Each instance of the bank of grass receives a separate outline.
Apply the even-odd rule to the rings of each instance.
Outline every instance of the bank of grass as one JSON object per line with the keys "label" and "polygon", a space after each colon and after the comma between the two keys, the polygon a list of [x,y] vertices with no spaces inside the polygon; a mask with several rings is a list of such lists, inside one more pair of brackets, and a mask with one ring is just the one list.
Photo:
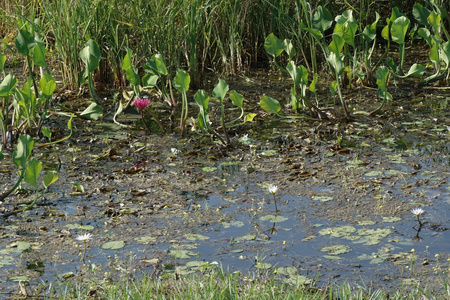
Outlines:
{"label": "bank of grass", "polygon": [[438,292],[416,287],[406,286],[396,292],[351,285],[347,283],[340,286],[333,286],[323,289],[318,289],[314,287],[293,282],[287,282],[275,275],[268,278],[253,280],[245,276],[241,272],[227,273],[220,269],[210,274],[198,274],[180,277],[175,276],[155,278],[147,276],[139,280],[123,280],[117,282],[87,287],[79,285],[61,285],[55,289],[50,298],[55,299],[106,299],[111,300],[136,299],[294,299],[298,300],[307,299],[319,300],[324,299],[355,300],[370,299],[374,300],[383,299],[411,299],[450,299],[450,289],[446,282],[442,284]]}

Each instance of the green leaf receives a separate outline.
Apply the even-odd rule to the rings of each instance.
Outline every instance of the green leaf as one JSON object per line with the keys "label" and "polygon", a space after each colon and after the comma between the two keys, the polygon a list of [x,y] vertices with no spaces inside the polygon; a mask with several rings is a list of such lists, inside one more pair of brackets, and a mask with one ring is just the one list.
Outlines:
{"label": "green leaf", "polygon": [[296,51],[291,41],[292,40],[286,39],[283,42],[284,46],[284,50],[285,50],[289,57],[289,59],[291,59],[296,55]]}
{"label": "green leaf", "polygon": [[279,102],[277,100],[265,95],[263,97],[262,95],[260,102],[260,106],[268,113],[273,113],[278,115],[279,111],[281,110],[281,106]]}
{"label": "green leaf", "polygon": [[159,77],[158,75],[154,75],[147,73],[149,74],[145,74],[142,79],[142,83],[143,87],[154,87],[157,85],[157,81],[158,81]]}
{"label": "green leaf", "polygon": [[410,22],[408,18],[404,16],[403,16],[396,18],[392,25],[391,30],[392,41],[393,41],[399,44],[404,44],[405,42],[405,38]]}
{"label": "green leaf", "polygon": [[312,79],[311,83],[309,87],[309,90],[314,93],[316,93],[316,84],[318,79],[318,75],[319,74],[315,73],[313,75],[313,81]]}
{"label": "green leaf", "polygon": [[18,36],[15,41],[15,44],[18,52],[28,57],[36,45],[34,37],[31,33],[23,29],[20,29],[18,35]]}
{"label": "green leaf", "polygon": [[79,115],[87,119],[93,120],[97,120],[101,117],[103,112],[103,108],[99,105],[95,103],[92,103]]}
{"label": "green leaf", "polygon": [[336,34],[333,34],[332,37],[332,41],[327,48],[337,56],[339,56],[345,44],[345,40],[340,36]]}
{"label": "green leaf", "polygon": [[37,189],[38,188],[37,184],[37,180],[39,175],[42,168],[42,165],[38,159],[34,158],[32,158],[28,163],[25,173],[25,177],[24,178],[25,182],[29,184]]}
{"label": "green leaf", "polygon": [[256,113],[247,113],[249,114],[245,115],[244,119],[244,123],[247,122],[252,122],[253,120],[257,115]]}
{"label": "green leaf", "polygon": [[333,52],[330,52],[327,58],[326,58],[328,62],[335,70],[338,76],[342,74],[344,70],[344,64],[342,60]]}
{"label": "green leaf", "polygon": [[14,151],[13,152],[13,161],[15,165],[25,167],[27,159],[31,154],[33,148],[34,142],[34,140],[28,135],[21,135],[19,138],[17,145]]}
{"label": "green leaf", "polygon": [[5,65],[6,59],[6,55],[4,53],[0,52],[0,70],[2,70],[3,72]]}
{"label": "green leaf", "polygon": [[267,53],[274,57],[274,58],[279,56],[285,49],[285,47],[282,41],[277,38],[273,33],[272,33],[267,36],[265,40],[264,47]]}
{"label": "green leaf", "polygon": [[49,170],[45,175],[43,180],[43,184],[46,189],[52,184],[58,180],[58,172],[54,170]]}
{"label": "green leaf", "polygon": [[8,74],[3,80],[1,84],[0,85],[0,97],[8,97],[11,91],[13,90],[17,83],[17,78],[12,74]]}
{"label": "green leaf", "polygon": [[205,113],[208,109],[209,97],[207,93],[203,90],[198,90],[194,96],[194,99],[201,108]]}
{"label": "green leaf", "polygon": [[374,40],[376,37],[376,30],[377,24],[380,18],[379,14],[376,11],[376,17],[375,21],[371,24],[366,26],[362,33],[362,35],[364,39],[366,42],[370,42]]}
{"label": "green leaf", "polygon": [[129,82],[130,82],[131,86],[137,87],[140,83],[140,78],[135,67],[133,67],[131,60],[132,50],[128,48],[127,49],[127,53],[124,58],[122,62],[122,68],[126,73],[126,77]]}
{"label": "green leaf", "polygon": [[411,77],[420,77],[424,74],[425,70],[425,68],[423,65],[419,64],[413,64],[410,68],[406,75],[404,76]]}
{"label": "green leaf", "polygon": [[33,61],[35,65],[42,67],[47,67],[47,64],[45,59],[46,51],[44,43],[41,41],[36,41],[36,45],[33,50]]}
{"label": "green leaf", "polygon": [[428,24],[428,16],[430,15],[430,11],[419,3],[415,3],[413,7],[413,11],[412,12],[415,19],[421,24],[425,26],[429,25]]}
{"label": "green leaf", "polygon": [[328,29],[331,27],[333,21],[333,17],[331,13],[325,8],[321,6],[318,6],[313,16],[312,25],[313,28],[323,33]]}
{"label": "green leaf", "polygon": [[228,84],[225,80],[221,79],[219,79],[219,83],[217,84],[213,90],[212,95],[216,98],[222,102],[223,102],[224,99],[229,89],[229,85]]}
{"label": "green leaf", "polygon": [[377,69],[376,74],[377,79],[376,83],[379,89],[383,90],[384,92],[387,88],[386,87],[386,82],[388,78],[389,74],[389,70],[386,66],[382,66]]}
{"label": "green leaf", "polygon": [[151,59],[147,61],[144,67],[144,70],[149,73],[153,75],[158,75],[158,77],[162,75],[168,75],[168,72],[165,64],[162,58],[162,54],[154,54]]}
{"label": "green leaf", "polygon": [[190,82],[190,75],[185,71],[181,69],[178,69],[175,77],[173,80],[173,85],[175,89],[182,93],[186,93],[188,91]]}
{"label": "green leaf", "polygon": [[242,109],[243,108],[243,104],[244,96],[240,94],[235,90],[232,90],[229,96],[232,101],[233,104],[238,107]]}
{"label": "green leaf", "polygon": [[39,88],[41,92],[46,98],[50,98],[55,90],[56,88],[56,83],[53,77],[47,72],[45,72],[41,78],[39,82]]}
{"label": "green leaf", "polygon": [[97,43],[91,39],[85,44],[85,48],[82,49],[79,54],[80,57],[85,64],[88,72],[91,73],[96,69],[97,69],[99,65],[99,61],[101,60],[101,51]]}
{"label": "green leaf", "polygon": [[107,249],[114,250],[123,248],[125,245],[126,244],[122,241],[113,241],[105,243],[101,246],[103,249]]}
{"label": "green leaf", "polygon": [[50,129],[48,127],[44,126],[41,131],[43,135],[49,139],[51,138],[52,133]]}

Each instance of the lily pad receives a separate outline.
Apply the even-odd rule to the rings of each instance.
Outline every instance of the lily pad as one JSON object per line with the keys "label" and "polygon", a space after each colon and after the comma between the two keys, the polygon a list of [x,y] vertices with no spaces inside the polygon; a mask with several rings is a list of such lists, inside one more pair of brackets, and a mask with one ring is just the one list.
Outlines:
{"label": "lily pad", "polygon": [[101,247],[104,249],[116,250],[117,249],[123,248],[125,245],[124,241],[112,241],[110,242],[104,243]]}
{"label": "lily pad", "polygon": [[232,222],[223,222],[221,223],[224,228],[229,228],[233,226],[234,227],[243,227],[244,225],[245,224],[241,221],[234,221]]}
{"label": "lily pad", "polygon": [[135,238],[136,241],[142,244],[148,244],[152,242],[155,242],[156,241],[156,237],[146,236],[141,237]]}
{"label": "lily pad", "polygon": [[344,225],[342,226],[334,227],[330,227],[322,229],[318,232],[321,235],[326,235],[328,234],[334,237],[341,237],[349,235],[355,232],[356,232],[356,228],[350,225]]}
{"label": "lily pad", "polygon": [[351,250],[349,246],[340,244],[336,244],[338,245],[326,246],[321,248],[321,251],[324,252],[328,252],[329,255],[338,255],[350,252]]}
{"label": "lily pad", "polygon": [[216,168],[218,167],[204,167],[201,169],[205,172],[212,172],[218,169]]}
{"label": "lily pad", "polygon": [[210,238],[208,237],[203,235],[197,234],[185,234],[184,237],[189,240],[205,240]]}
{"label": "lily pad", "polygon": [[186,259],[196,255],[197,254],[193,252],[188,250],[171,250],[170,249],[169,254],[177,259]]}
{"label": "lily pad", "polygon": [[331,196],[326,196],[321,195],[317,196],[313,196],[312,199],[316,201],[325,202],[327,202],[333,200],[333,197]]}
{"label": "lily pad", "polygon": [[288,218],[287,217],[272,215],[267,215],[259,218],[261,219],[259,220],[264,221],[269,221],[275,223],[282,222],[288,220]]}

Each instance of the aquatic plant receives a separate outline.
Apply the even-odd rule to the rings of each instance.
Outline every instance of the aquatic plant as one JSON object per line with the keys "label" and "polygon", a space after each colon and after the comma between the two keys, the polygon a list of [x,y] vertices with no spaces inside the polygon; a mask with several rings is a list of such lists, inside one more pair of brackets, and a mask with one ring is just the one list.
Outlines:
{"label": "aquatic plant", "polygon": [[[0,194],[0,202],[2,201],[18,188],[23,180],[28,184],[34,188],[35,195],[33,200],[30,202],[25,204],[23,208],[13,210],[2,215],[4,218],[32,209],[38,199],[44,195],[47,191],[49,186],[55,182],[58,178],[58,173],[53,170],[47,171],[43,179],[44,190],[40,193],[37,181],[42,168],[42,163],[36,158],[31,158],[31,154],[33,149],[34,141],[30,135],[20,135],[17,145],[12,154],[13,163],[19,168],[18,173],[19,177],[14,185],[4,193]],[[0,152],[0,160],[4,159],[4,155]]]}
{"label": "aquatic plant", "polygon": [[182,98],[182,106],[180,120],[180,130],[181,134],[184,134],[186,121],[188,116],[188,107],[189,109],[188,103],[187,94],[186,94],[189,89],[190,81],[190,75],[185,71],[181,69],[178,69],[176,75],[173,80],[173,87],[178,90],[181,94]]}
{"label": "aquatic plant", "polygon": [[[146,122],[144,116],[144,111],[148,106],[150,103],[150,99],[146,98],[137,98],[134,100],[134,104],[135,106],[138,110],[141,116],[143,122],[148,131],[151,132],[151,131]],[[165,131],[164,127],[157,117],[154,114],[151,110],[148,110],[157,123],[161,129],[163,134],[165,133]]]}
{"label": "aquatic plant", "polygon": [[411,213],[415,216],[416,216],[419,226],[422,226],[423,224],[424,223],[420,220],[420,216],[426,212],[421,208],[415,208],[411,210]]}
{"label": "aquatic plant", "polygon": [[79,56],[84,63],[85,63],[85,67],[84,71],[79,76],[84,80],[88,78],[89,91],[92,99],[94,100],[96,104],[101,106],[104,110],[105,107],[102,101],[96,92],[94,87],[93,76],[93,72],[99,67],[99,63],[101,59],[101,51],[96,41],[89,39],[86,43],[84,48],[80,51]]}
{"label": "aquatic plant", "polygon": [[[244,97],[235,90],[233,90],[229,93],[229,97],[233,104],[241,110],[240,115],[236,118],[230,121],[226,122],[225,113],[225,107],[224,100],[229,90],[229,84],[224,80],[220,78],[218,83],[213,90],[213,96],[220,101],[221,115],[221,125],[225,140],[223,139],[211,125],[210,117],[208,112],[210,99],[207,93],[203,90],[198,90],[194,96],[194,98],[199,108],[199,113],[197,119],[197,123],[202,132],[211,134],[219,139],[224,144],[230,144],[230,140],[228,135],[227,128],[239,126],[247,122],[251,122],[257,114],[251,113],[244,116],[244,112],[243,103]],[[244,118],[242,122],[238,123],[242,118]]]}
{"label": "aquatic plant", "polygon": [[275,195],[278,190],[278,186],[276,185],[272,185],[268,187],[268,192],[272,194],[275,208],[275,214],[279,213],[278,212],[276,199]]}
{"label": "aquatic plant", "polygon": [[76,237],[76,240],[83,242],[84,246],[84,252],[83,250],[82,260],[84,261],[86,253],[87,246],[87,242],[92,238],[92,234],[90,233],[85,233],[87,234],[83,234]]}

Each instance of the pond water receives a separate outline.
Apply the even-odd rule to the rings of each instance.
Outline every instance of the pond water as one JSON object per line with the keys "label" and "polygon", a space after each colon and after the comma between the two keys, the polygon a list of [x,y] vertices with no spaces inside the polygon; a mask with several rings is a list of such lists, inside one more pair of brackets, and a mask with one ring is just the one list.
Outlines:
{"label": "pond water", "polygon": [[[145,274],[160,276],[174,272],[182,274],[214,267],[216,261],[229,271],[240,271],[256,279],[276,271],[293,284],[313,284],[319,286],[343,282],[392,289],[415,284],[439,290],[450,269],[450,224],[449,145],[450,115],[447,104],[450,97],[445,91],[426,90],[420,95],[406,93],[392,104],[384,115],[369,118],[360,116],[350,123],[337,123],[306,119],[286,121],[259,114],[254,123],[232,133],[233,147],[227,149],[193,132],[184,137],[174,134],[163,136],[113,126],[105,119],[103,123],[74,120],[75,134],[69,143],[57,146],[63,163],[56,183],[33,210],[2,221],[0,229],[0,290],[1,294],[16,292],[19,281],[28,283],[32,290],[60,281],[79,281],[91,283]],[[8,156],[1,166],[2,190],[14,183],[16,176]],[[57,162],[51,150],[39,151],[35,155],[44,163],[44,169],[56,168]],[[5,209],[33,197],[25,193],[7,198],[1,206]],[[255,91],[248,91],[251,110],[258,111]],[[132,116],[119,120],[138,128],[140,122]],[[78,235],[89,233],[94,237],[85,244],[75,239]],[[270,185],[277,185],[276,210],[273,195],[267,190]],[[418,220],[410,211],[421,207],[425,212]],[[52,125],[64,128],[66,119]]]}

